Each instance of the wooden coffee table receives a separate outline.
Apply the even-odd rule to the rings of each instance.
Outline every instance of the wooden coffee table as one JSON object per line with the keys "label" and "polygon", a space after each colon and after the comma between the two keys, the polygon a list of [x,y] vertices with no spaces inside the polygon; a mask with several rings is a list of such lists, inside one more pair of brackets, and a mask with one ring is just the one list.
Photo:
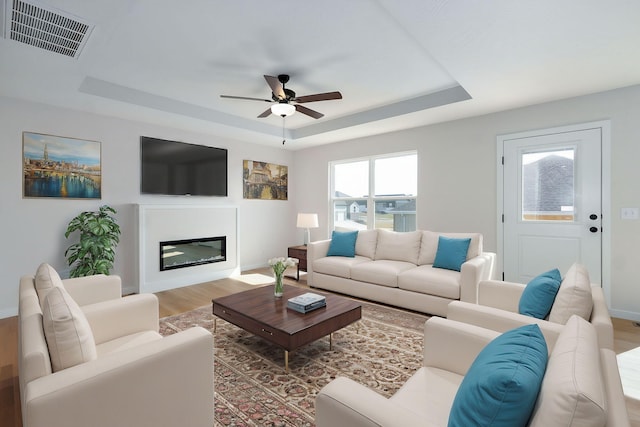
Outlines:
{"label": "wooden coffee table", "polygon": [[[289,352],[325,336],[329,335],[330,350],[332,345],[332,333],[361,319],[361,304],[353,300],[335,295],[312,291],[326,296],[326,306],[303,314],[287,308],[287,299],[311,291],[306,289],[285,285],[282,298],[275,298],[273,292],[273,286],[264,286],[212,300],[213,314],[284,349],[285,368],[288,372]],[[216,326],[214,317],[214,332]]]}

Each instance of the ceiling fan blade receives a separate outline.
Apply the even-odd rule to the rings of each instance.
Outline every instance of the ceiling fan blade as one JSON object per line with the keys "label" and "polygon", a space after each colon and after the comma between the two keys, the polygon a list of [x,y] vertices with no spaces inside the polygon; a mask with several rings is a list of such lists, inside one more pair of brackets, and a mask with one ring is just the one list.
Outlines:
{"label": "ceiling fan blade", "polygon": [[332,92],[317,94],[302,96],[295,98],[294,101],[301,103],[328,100],[342,99],[341,93],[337,91]]}
{"label": "ceiling fan blade", "polygon": [[325,115],[314,110],[308,108],[301,105],[295,105],[295,107],[296,111],[309,116],[313,118],[318,119],[324,116]]}
{"label": "ceiling fan blade", "polygon": [[248,100],[261,101],[271,103],[274,101],[260,98],[256,98],[239,96],[220,95],[221,98],[237,99],[244,100]]}
{"label": "ceiling fan blade", "polygon": [[271,110],[271,108],[268,109],[264,111],[264,112],[257,116],[259,118],[264,118],[268,116],[272,113]]}
{"label": "ceiling fan blade", "polygon": [[282,85],[278,79],[277,77],[270,76],[264,75],[264,77],[271,89],[273,94],[279,99],[282,100],[286,99],[286,96]]}

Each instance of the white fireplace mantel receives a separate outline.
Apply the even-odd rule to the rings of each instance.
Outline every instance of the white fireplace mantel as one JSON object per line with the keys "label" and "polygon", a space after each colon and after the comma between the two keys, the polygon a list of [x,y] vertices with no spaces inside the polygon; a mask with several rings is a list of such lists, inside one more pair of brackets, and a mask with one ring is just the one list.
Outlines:
{"label": "white fireplace mantel", "polygon": [[[138,261],[139,293],[151,293],[229,277],[240,273],[238,234],[238,206],[190,205],[141,205],[136,205],[138,221]],[[180,269],[160,271],[160,241],[166,241],[203,238],[201,237],[226,236],[226,261],[208,264],[198,265]]]}

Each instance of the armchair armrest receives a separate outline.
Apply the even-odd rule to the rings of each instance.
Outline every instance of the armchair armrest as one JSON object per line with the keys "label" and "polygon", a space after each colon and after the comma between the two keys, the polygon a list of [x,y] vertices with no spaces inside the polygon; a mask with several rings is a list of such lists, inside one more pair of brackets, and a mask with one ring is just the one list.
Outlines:
{"label": "armchair armrest", "polygon": [[348,378],[338,377],[321,389],[316,398],[315,404],[316,414],[316,427],[373,427],[397,425],[408,426],[425,425],[426,420],[411,412],[372,390]]}
{"label": "armchair armrest", "polygon": [[515,328],[533,323],[538,324],[545,338],[550,352],[564,326],[544,320],[490,307],[457,301],[453,301],[448,305],[447,312],[447,319],[449,319],[474,325],[502,333]]}
{"label": "armchair armrest", "polygon": [[83,306],[82,310],[90,325],[97,345],[119,337],[144,331],[159,331],[159,316],[158,299],[154,294],[139,294]]}
{"label": "armchair armrest", "polygon": [[597,334],[600,348],[604,348],[614,350],[614,333],[612,321],[608,309],[602,288],[598,285],[592,285],[593,306],[590,321],[595,327]]}
{"label": "armchair armrest", "polygon": [[79,306],[91,304],[103,301],[121,298],[122,294],[121,279],[118,275],[106,275],[101,274],[84,277],[65,279],[61,282],[69,294]]}
{"label": "armchair armrest", "polygon": [[612,349],[606,349],[600,348],[600,361],[602,369],[607,403],[607,426],[629,427],[630,425],[625,396],[623,390],[616,355]]}
{"label": "armchair armrest", "polygon": [[485,259],[487,263],[485,266],[481,280],[492,280],[494,279],[497,254],[493,252],[482,252],[479,256]]}
{"label": "armchair armrest", "polygon": [[438,317],[432,317],[425,322],[424,337],[423,366],[435,367],[461,375],[465,375],[467,371],[481,350],[492,340],[499,335],[499,332],[472,325]]}
{"label": "armchair armrest", "polygon": [[478,304],[512,312],[517,313],[520,299],[526,285],[511,282],[491,280],[481,281],[478,285]]}
{"label": "armchair armrest", "polygon": [[190,426],[213,426],[213,336],[203,328],[196,327],[131,349],[122,351],[39,378],[26,385],[24,411],[26,424],[33,427],[56,426],[76,427],[91,426],[173,426],[184,425],[187,419]]}

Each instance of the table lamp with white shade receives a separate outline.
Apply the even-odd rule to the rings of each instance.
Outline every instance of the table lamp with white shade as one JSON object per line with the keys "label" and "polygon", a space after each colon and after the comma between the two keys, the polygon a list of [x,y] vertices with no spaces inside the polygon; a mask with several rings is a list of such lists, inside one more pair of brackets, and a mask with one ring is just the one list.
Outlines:
{"label": "table lamp with white shade", "polygon": [[305,228],[304,244],[305,246],[309,243],[310,239],[310,228],[319,228],[318,222],[318,218],[317,214],[313,213],[298,213],[297,218],[297,228]]}

